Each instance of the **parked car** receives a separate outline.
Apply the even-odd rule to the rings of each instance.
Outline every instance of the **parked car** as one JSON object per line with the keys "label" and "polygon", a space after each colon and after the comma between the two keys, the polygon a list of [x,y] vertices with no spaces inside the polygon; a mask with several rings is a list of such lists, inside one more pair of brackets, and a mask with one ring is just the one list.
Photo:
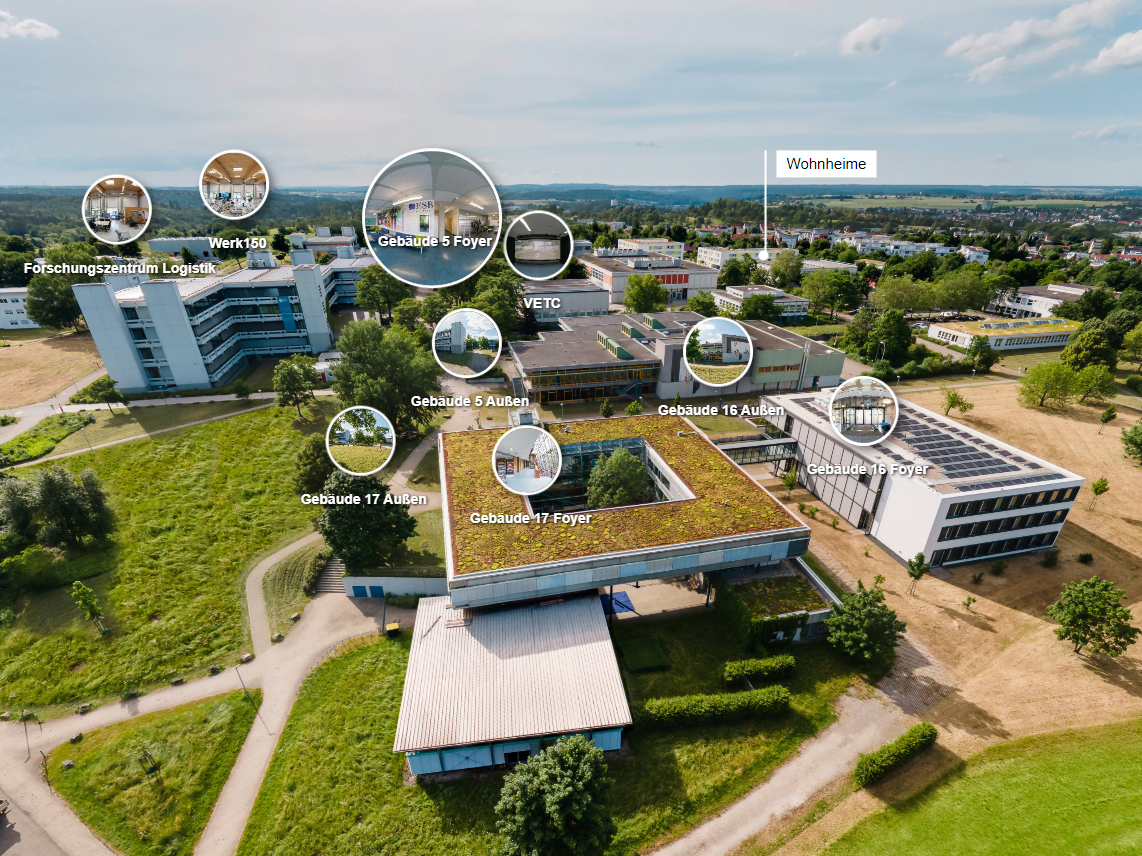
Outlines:
{"label": "parked car", "polygon": [[0,816],[5,815],[8,811],[10,807],[9,801],[4,799],[0,799]]}

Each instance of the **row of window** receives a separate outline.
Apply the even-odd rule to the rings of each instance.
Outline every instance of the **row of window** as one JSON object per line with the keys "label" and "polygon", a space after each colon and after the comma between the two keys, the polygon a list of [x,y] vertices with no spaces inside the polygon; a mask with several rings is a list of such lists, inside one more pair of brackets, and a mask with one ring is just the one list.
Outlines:
{"label": "row of window", "polygon": [[1055,511],[1043,512],[1038,514],[1015,516],[952,526],[942,528],[939,541],[953,540],[1006,531],[1062,523],[1066,518],[1069,509],[1062,509]]}
{"label": "row of window", "polygon": [[533,388],[555,387],[582,384],[592,384],[638,380],[656,380],[661,366],[656,365],[627,368],[607,368],[585,369],[573,372],[560,371],[532,373],[527,373],[527,379]]}
{"label": "row of window", "polygon": [[646,463],[649,470],[657,477],[665,491],[669,492],[671,488],[670,481],[662,471],[657,467],[649,456],[647,456]]}
{"label": "row of window", "polygon": [[756,367],[756,372],[761,373],[781,372],[790,371],[797,371],[801,368],[800,364],[794,364],[792,365],[770,366],[760,366]]}
{"label": "row of window", "polygon": [[1051,491],[1035,492],[968,502],[953,503],[948,509],[947,519],[976,515],[1072,500],[1078,495],[1079,486]]}
{"label": "row of window", "polygon": [[1004,539],[935,551],[930,564],[937,566],[952,562],[982,558],[993,555],[1015,552],[1046,546],[1053,544],[1058,533],[1054,531],[1031,536],[1025,536],[1018,538]]}

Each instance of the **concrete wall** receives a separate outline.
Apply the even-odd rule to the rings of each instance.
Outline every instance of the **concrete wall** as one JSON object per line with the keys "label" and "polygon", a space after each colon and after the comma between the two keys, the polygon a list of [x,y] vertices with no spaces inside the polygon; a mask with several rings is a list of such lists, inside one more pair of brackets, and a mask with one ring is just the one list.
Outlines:
{"label": "concrete wall", "polygon": [[333,337],[327,318],[323,279],[321,269],[315,265],[306,264],[294,266],[293,273],[302,313],[304,318],[311,353],[318,353],[328,350],[332,347]]}
{"label": "concrete wall", "polygon": [[148,280],[140,284],[145,302],[155,326],[154,332],[161,344],[173,380],[180,388],[210,388],[210,379],[176,282],[172,280]]}
{"label": "concrete wall", "polygon": [[91,283],[72,286],[85,320],[110,377],[118,382],[120,391],[133,392],[144,392],[149,388],[135,342],[128,328],[125,317],[114,295],[113,286],[107,283]]}
{"label": "concrete wall", "polygon": [[[346,595],[350,597],[382,597],[381,593],[375,590],[380,588],[385,595],[403,595],[407,594],[422,595],[444,595],[448,593],[447,580],[443,577],[430,578],[416,577],[355,577],[345,576],[343,580]],[[363,586],[365,594],[358,592]]]}
{"label": "concrete wall", "polygon": [[[505,753],[526,751],[535,757],[542,749],[543,740],[567,735],[552,735],[547,738],[536,737],[506,742],[460,747],[454,747],[410,753],[406,755],[410,770],[415,775],[429,774],[505,764]],[[580,733],[584,737],[592,741],[595,746],[605,751],[615,751],[621,748],[622,728]]]}

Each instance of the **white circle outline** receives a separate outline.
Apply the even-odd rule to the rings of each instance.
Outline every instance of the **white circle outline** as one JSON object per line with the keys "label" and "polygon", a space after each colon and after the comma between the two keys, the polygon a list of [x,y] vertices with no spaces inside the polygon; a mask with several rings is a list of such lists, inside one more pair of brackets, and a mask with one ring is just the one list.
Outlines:
{"label": "white circle outline", "polygon": [[462,312],[475,312],[485,317],[496,329],[500,353],[504,346],[503,335],[495,321],[488,315],[481,310],[470,308],[459,308],[451,311],[441,319],[433,329],[433,355],[440,367],[449,375],[458,379],[467,380],[481,377],[492,369],[498,363],[500,358],[499,354],[487,368],[475,375],[461,375],[450,371],[447,364],[440,360],[435,350],[434,343],[436,333],[447,319]]}
{"label": "white circle outline", "polygon": [[[330,422],[325,433],[325,443],[327,456],[334,465],[343,472],[354,477],[361,477],[375,474],[385,467],[391,460],[394,454],[397,440],[395,426],[387,416],[375,408],[365,405],[355,405],[341,410]],[[382,417],[388,424],[393,436],[393,444],[388,457],[378,468],[366,473],[361,473],[349,470],[341,465],[335,460],[330,451],[329,437],[333,424],[335,424],[342,414],[355,409],[364,409],[373,411]]]}
{"label": "white circle outline", "polygon": [[[456,151],[439,148],[423,148],[407,152],[393,159],[382,168],[373,179],[366,192],[362,206],[362,239],[377,263],[389,274],[407,285],[418,288],[439,289],[455,285],[479,273],[486,265],[495,251],[503,231],[503,216],[502,203],[494,183],[483,168],[470,158]],[[376,184],[388,169],[401,160],[412,155],[425,152],[440,152],[458,157],[466,161],[478,171],[487,181],[495,199],[498,216],[497,234],[489,249],[487,256],[474,270],[465,276],[448,283],[437,285],[428,285],[408,280],[389,270],[378,257],[369,240],[365,219],[369,197]]]}
{"label": "white circle outline", "polygon": [[[236,221],[243,220],[257,213],[266,204],[271,188],[268,171],[262,161],[251,153],[243,150],[233,149],[227,149],[212,156],[204,165],[201,172],[198,184],[203,204],[212,215],[228,221]],[[266,189],[261,203],[252,211],[240,217],[229,216],[218,213],[209,206],[202,190],[203,179],[207,169],[214,160],[225,154],[241,154],[251,158],[260,166],[265,178]]]}
{"label": "white circle outline", "polygon": [[[493,475],[499,485],[515,495],[526,496],[532,496],[540,494],[550,488],[558,480],[558,475],[546,486],[538,490],[527,493],[515,490],[505,484],[500,478],[496,469],[496,453],[503,440],[514,432],[526,429],[532,429],[547,433],[540,426],[525,426],[521,425],[509,429],[498,439],[493,449],[492,461],[491,463]],[[558,442],[552,437],[557,453],[557,472],[561,472],[562,466],[562,450]]]}
{"label": "white circle outline", "polygon": [[[140,239],[149,227],[153,218],[153,202],[145,186],[130,176],[123,174],[110,174],[104,176],[93,183],[84,194],[81,201],[81,218],[88,232],[99,242],[113,246],[121,246]],[[146,223],[138,234],[123,241],[114,242],[105,240],[98,235],[89,225],[86,209],[86,202],[90,194],[94,189],[105,181],[113,178],[125,179],[137,185],[146,197],[148,206],[148,214]]]}
{"label": "white circle outline", "polygon": [[[538,282],[551,280],[565,271],[574,257],[574,237],[567,222],[557,215],[550,212],[538,210],[533,210],[524,213],[513,219],[511,224],[503,231],[503,247],[504,259],[513,272],[527,280]],[[547,276],[537,277],[526,274],[517,268],[512,262],[507,252],[507,241],[510,236],[510,231],[517,221],[534,214],[553,217],[563,226],[571,240],[571,251],[565,263],[555,272]]]}
{"label": "white circle outline", "polygon": [[[860,447],[868,447],[878,444],[892,435],[898,422],[900,411],[899,400],[889,384],[874,377],[868,377],[863,375],[846,380],[836,387],[830,397],[829,406],[828,420],[836,435],[843,441],[853,446]],[[832,413],[833,403],[837,395],[848,385],[859,379],[865,379],[879,384],[887,390],[894,403],[894,417],[889,430],[879,437],[868,443],[857,442],[845,437],[833,422]]]}
{"label": "white circle outline", "polygon": [[[707,318],[695,325],[693,330],[686,336],[683,345],[683,360],[692,377],[703,385],[719,389],[738,383],[748,374],[751,368],[755,349],[752,338],[742,325],[732,318],[720,318],[720,316],[714,316],[711,318]],[[705,321],[719,319],[728,321],[736,325],[750,343],[750,355],[742,373],[736,378],[728,383],[712,384],[700,378],[693,370],[686,356],[686,342]]]}

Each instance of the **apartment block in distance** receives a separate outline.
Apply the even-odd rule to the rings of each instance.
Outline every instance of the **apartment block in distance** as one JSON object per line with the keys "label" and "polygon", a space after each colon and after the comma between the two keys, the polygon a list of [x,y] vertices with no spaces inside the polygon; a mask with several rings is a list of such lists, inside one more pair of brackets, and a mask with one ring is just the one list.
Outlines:
{"label": "apartment block in distance", "polygon": [[28,290],[26,286],[0,287],[0,328],[11,328],[15,327],[29,329],[37,328],[41,326],[26,316],[26,306]]}
{"label": "apartment block in distance", "polygon": [[332,337],[326,314],[326,304],[351,303],[356,295],[355,281],[361,269],[376,262],[368,254],[355,255],[347,248],[339,250],[341,257],[326,265],[315,265],[312,250],[296,249],[292,251],[293,265],[280,266],[268,251],[248,251],[248,266],[224,276],[151,279],[143,273],[107,274],[104,282],[73,285],[73,290],[109,374],[124,392],[209,388],[224,385],[254,360],[297,353],[316,354],[330,350]]}
{"label": "apartment block in distance", "polygon": [[[895,430],[884,440],[868,447],[845,443],[833,429],[829,416],[829,394],[762,396],[762,403],[784,408],[783,434],[796,441],[795,459],[799,482],[850,524],[863,531],[903,563],[921,552],[933,566],[949,566],[1046,549],[1053,545],[1085,478],[910,402],[901,401]],[[793,465],[788,458],[778,469]]]}
{"label": "apartment block in distance", "polygon": [[617,243],[618,249],[636,250],[643,252],[656,253],[682,259],[684,252],[684,243],[666,238],[620,238]]}

